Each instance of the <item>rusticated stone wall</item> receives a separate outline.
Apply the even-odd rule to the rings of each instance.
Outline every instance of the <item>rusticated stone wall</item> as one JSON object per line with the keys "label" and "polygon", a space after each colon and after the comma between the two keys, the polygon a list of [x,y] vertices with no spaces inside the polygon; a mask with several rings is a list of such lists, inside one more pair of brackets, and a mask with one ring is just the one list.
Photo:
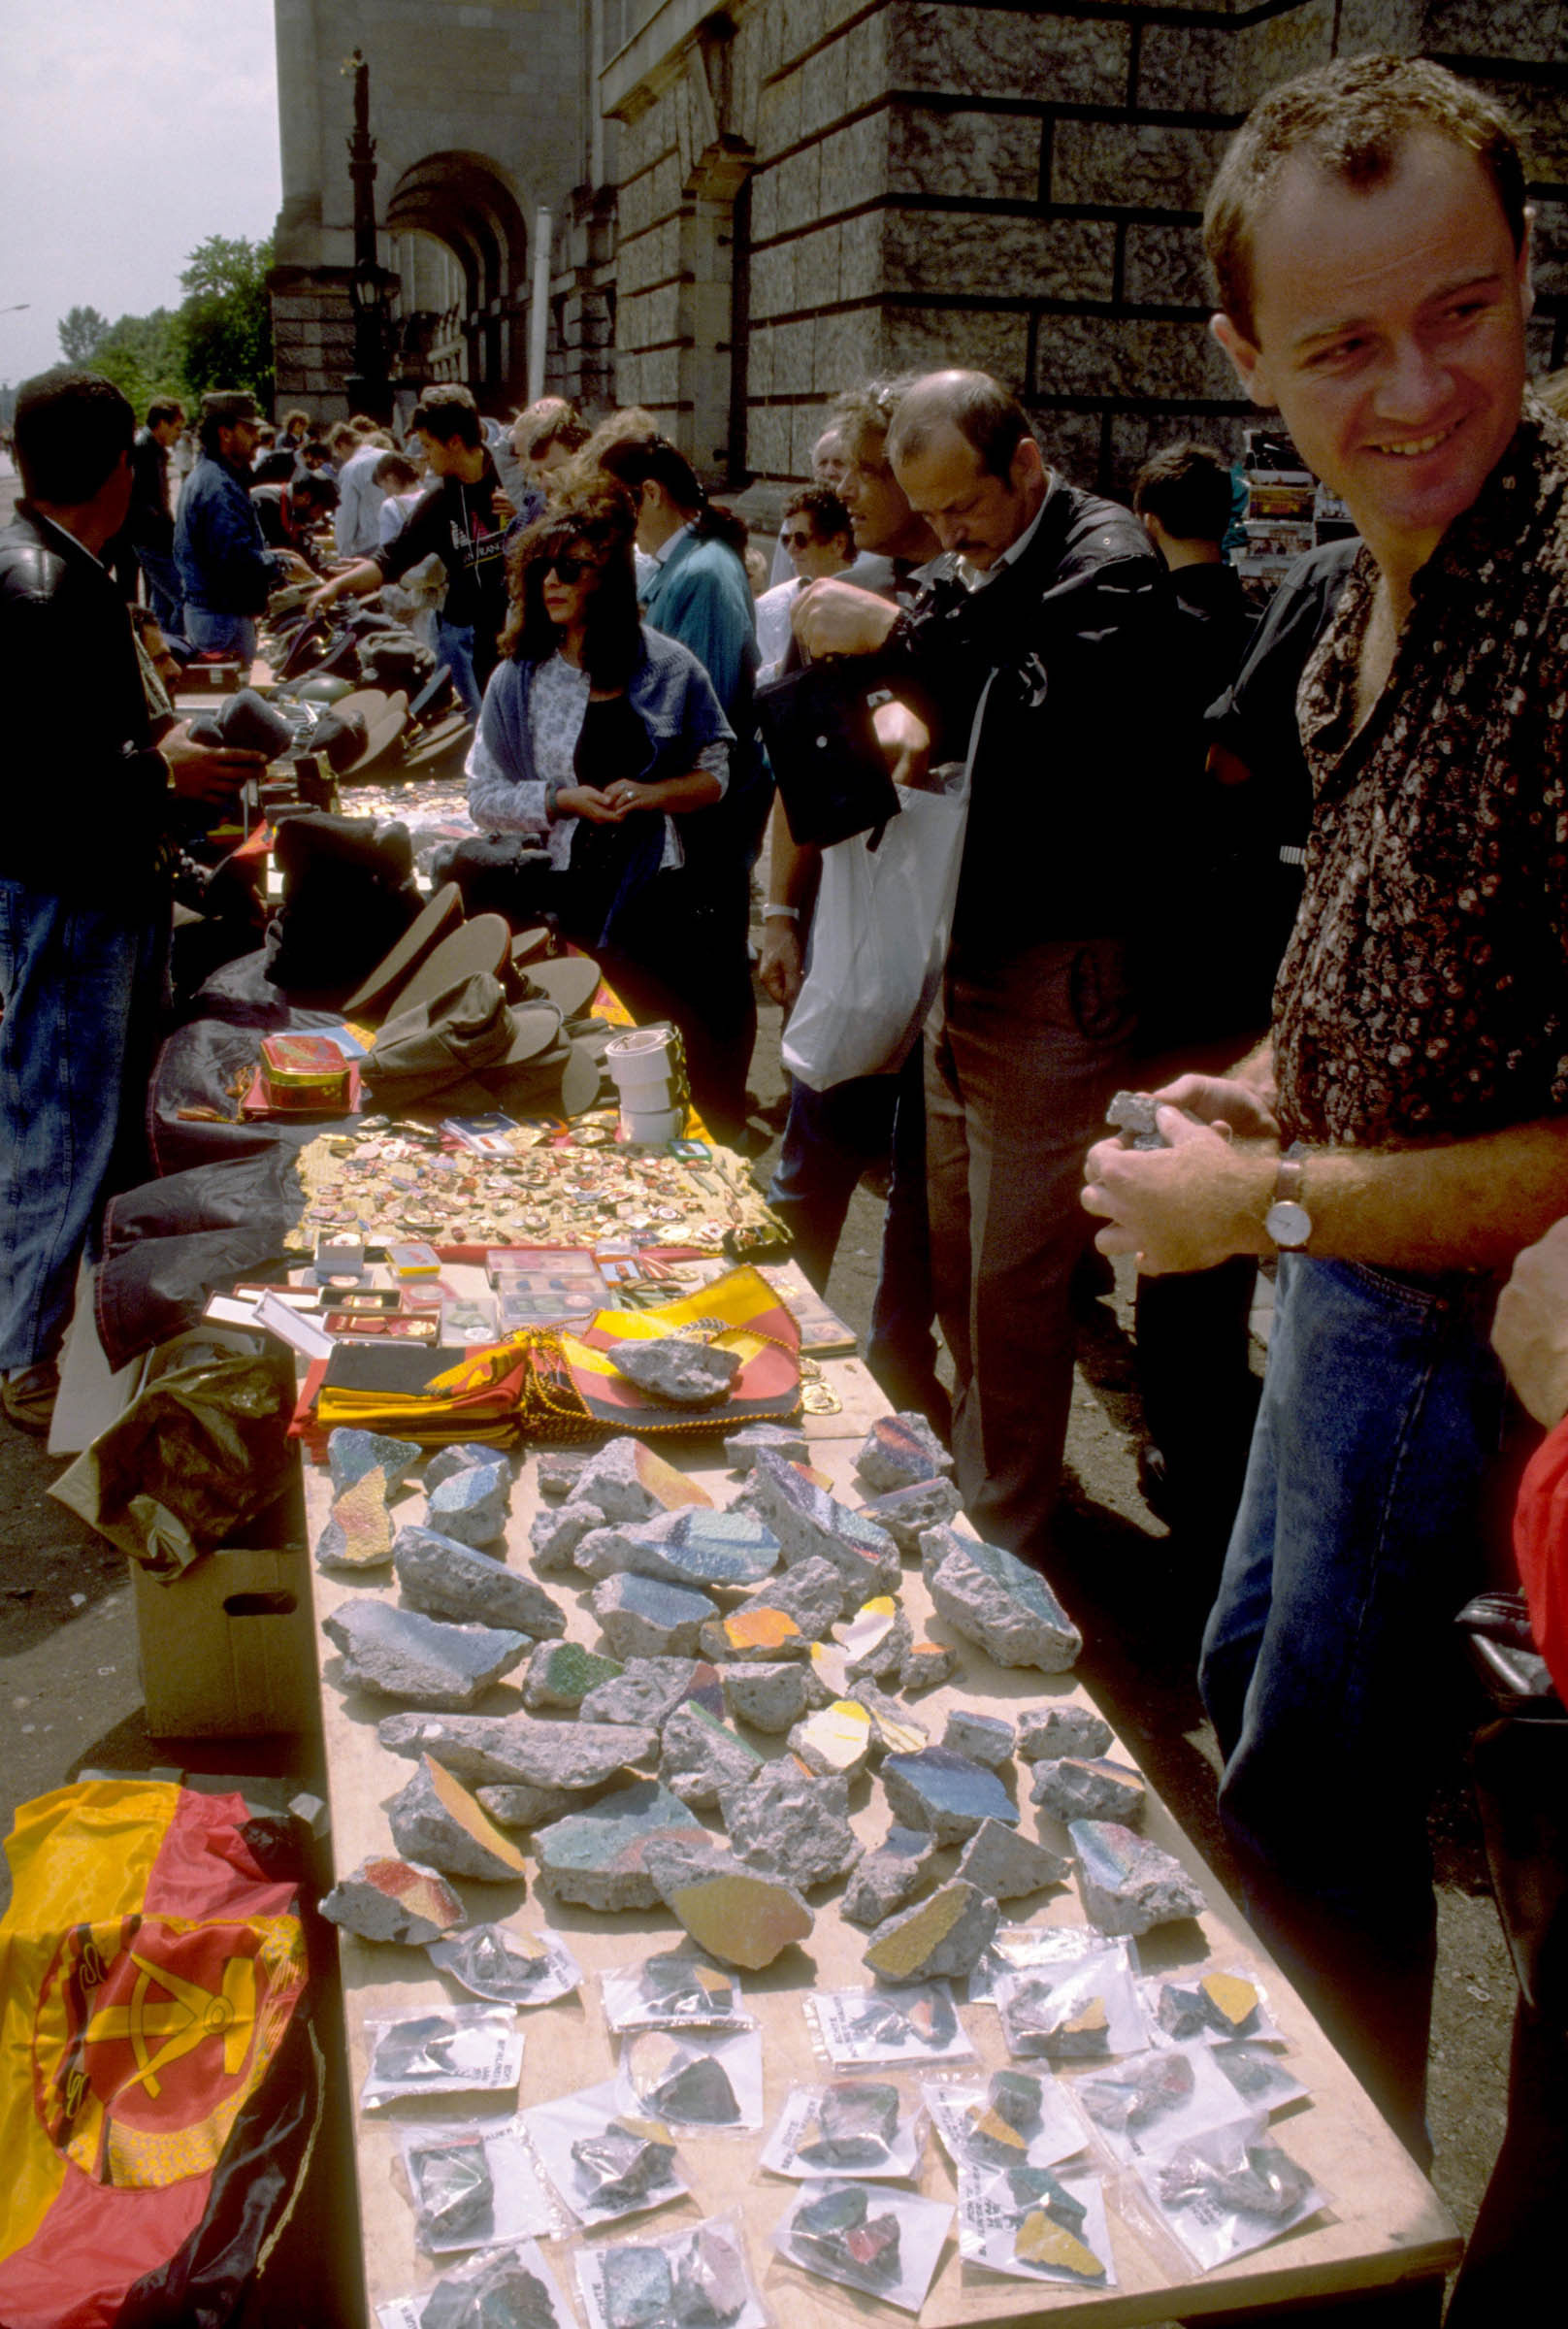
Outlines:
{"label": "rusticated stone wall", "polygon": [[[1190,430],[1232,445],[1247,410],[1207,330],[1208,295],[1197,226],[1205,190],[1229,130],[1267,86],[1331,55],[1384,47],[1433,53],[1507,97],[1531,135],[1538,215],[1536,354],[1542,367],[1561,361],[1568,308],[1568,106],[1560,68],[1568,28],[1562,0],[1269,0],[1251,8],[1192,0],[1064,0],[1054,8],[947,0],[734,0],[727,19],[666,0],[605,71],[601,93],[621,123],[616,380],[622,400],[649,404],[711,476],[803,476],[828,397],[867,373],[961,361],[993,370],[1026,396],[1054,458],[1080,479],[1121,488],[1151,444]],[[735,277],[728,302],[700,272],[716,240],[700,222],[719,182]],[[715,439],[713,414],[732,413],[730,437]]]}

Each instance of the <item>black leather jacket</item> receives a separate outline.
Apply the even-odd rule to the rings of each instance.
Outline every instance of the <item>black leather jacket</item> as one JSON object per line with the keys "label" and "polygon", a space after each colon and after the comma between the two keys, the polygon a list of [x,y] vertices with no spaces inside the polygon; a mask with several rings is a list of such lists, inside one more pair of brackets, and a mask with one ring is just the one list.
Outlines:
{"label": "black leather jacket", "polygon": [[0,701],[5,713],[6,803],[0,821],[0,876],[87,902],[123,902],[129,914],[145,910],[155,891],[158,855],[170,803],[167,763],[152,746],[151,725],[125,602],[105,567],[62,530],[23,502],[13,524],[0,531]]}

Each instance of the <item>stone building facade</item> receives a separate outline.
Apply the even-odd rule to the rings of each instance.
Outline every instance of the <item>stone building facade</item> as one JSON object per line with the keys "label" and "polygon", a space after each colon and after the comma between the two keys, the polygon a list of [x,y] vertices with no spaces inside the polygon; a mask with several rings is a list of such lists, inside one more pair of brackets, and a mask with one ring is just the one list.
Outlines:
{"label": "stone building facade", "polygon": [[[425,319],[422,361],[468,377],[498,410],[522,394],[531,223],[540,203],[553,213],[547,384],[586,400],[646,405],[712,482],[768,490],[803,475],[831,395],[867,374],[960,361],[986,367],[1021,391],[1054,458],[1080,481],[1120,489],[1151,443],[1190,430],[1233,446],[1248,411],[1211,337],[1198,223],[1205,189],[1229,129],[1271,83],[1330,56],[1382,47],[1434,54],[1505,96],[1530,134],[1538,225],[1536,357],[1543,370],[1568,360],[1568,0],[500,0],[478,7],[421,0],[278,0],[286,191],[278,246],[279,399],[346,357],[347,103],[337,61],[358,43],[371,60],[382,222],[402,234],[403,309]],[[431,323],[408,285],[409,234],[433,237],[451,259],[448,305]]]}
{"label": "stone building facade", "polygon": [[[1384,47],[1434,54],[1505,95],[1531,133],[1540,251],[1535,350],[1542,367],[1564,361],[1568,308],[1568,99],[1561,71],[1568,16],[1558,0],[1064,0],[1049,9],[975,0],[733,0],[722,25],[693,0],[666,0],[601,78],[604,105],[621,123],[616,379],[622,399],[648,404],[713,476],[776,479],[804,476],[827,396],[866,374],[962,361],[994,372],[1025,396],[1052,456],[1081,481],[1122,488],[1151,444],[1189,430],[1232,446],[1248,410],[1207,328],[1209,305],[1198,224],[1205,190],[1229,130],[1268,85],[1334,55]],[[703,279],[703,210],[728,203],[735,281],[729,347],[719,345],[718,298]],[[722,409],[734,416],[722,444],[710,419]]]}

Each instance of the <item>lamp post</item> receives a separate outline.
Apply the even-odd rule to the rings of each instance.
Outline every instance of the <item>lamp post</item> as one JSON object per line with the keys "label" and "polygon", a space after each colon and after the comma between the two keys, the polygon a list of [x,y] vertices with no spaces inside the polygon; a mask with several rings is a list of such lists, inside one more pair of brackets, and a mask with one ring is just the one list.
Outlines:
{"label": "lamp post", "polygon": [[398,279],[380,268],[377,255],[375,197],[376,144],[369,128],[369,64],[357,49],[342,70],[354,81],[354,129],[347,143],[353,196],[354,263],[348,288],[354,320],[354,370],[345,384],[350,407],[383,422],[391,413],[387,356],[387,309],[390,291]]}

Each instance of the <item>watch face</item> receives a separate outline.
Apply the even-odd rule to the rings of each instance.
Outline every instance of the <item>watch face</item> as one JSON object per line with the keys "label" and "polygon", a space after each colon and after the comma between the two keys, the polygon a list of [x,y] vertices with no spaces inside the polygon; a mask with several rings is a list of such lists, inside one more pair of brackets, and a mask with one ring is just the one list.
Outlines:
{"label": "watch face", "polygon": [[1290,1251],[1304,1248],[1312,1234],[1313,1225],[1311,1217],[1304,1206],[1290,1199],[1281,1199],[1271,1204],[1264,1218],[1265,1230],[1279,1249]]}

